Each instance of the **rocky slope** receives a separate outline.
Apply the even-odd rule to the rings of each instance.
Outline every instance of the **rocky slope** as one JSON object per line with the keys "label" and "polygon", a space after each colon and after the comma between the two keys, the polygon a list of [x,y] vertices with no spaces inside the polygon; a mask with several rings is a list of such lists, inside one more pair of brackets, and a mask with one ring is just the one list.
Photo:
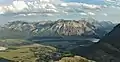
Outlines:
{"label": "rocky slope", "polygon": [[31,23],[22,21],[15,21],[13,22],[8,22],[10,23],[3,25],[5,26],[0,27],[0,33],[1,33],[0,37],[3,38],[26,38],[31,36],[35,34],[36,33],[38,32],[36,31],[43,29],[41,28],[45,28],[50,25],[48,24],[51,22],[44,22],[46,21],[41,22],[43,21],[39,22],[35,22]]}
{"label": "rocky slope", "polygon": [[94,62],[96,61],[89,60],[80,56],[75,56],[73,57],[64,57],[60,60],[55,62]]}
{"label": "rocky slope", "polygon": [[120,35],[120,32],[119,34],[120,30],[120,24],[119,24],[115,27],[114,28],[114,29],[103,37],[98,43],[95,43],[95,44],[88,47],[85,47],[82,49],[79,47],[73,50],[73,52],[88,58],[94,60],[98,62],[120,62],[120,44],[119,46],[120,42],[120,37],[119,39]]}
{"label": "rocky slope", "polygon": [[[100,25],[103,23],[100,23],[96,21],[95,21],[91,23],[85,20],[81,20],[77,21],[73,20],[66,20],[60,19],[62,20],[58,20],[54,22],[52,21],[47,22],[49,21],[32,22],[31,23],[29,22],[18,21],[10,22],[9,23],[4,25],[4,26],[0,28],[0,33],[1,33],[0,37],[13,38],[27,38],[33,36],[79,36],[94,37],[100,37],[104,35],[107,31],[107,30],[111,30],[114,25],[112,24],[108,24]],[[110,27],[110,28],[107,27],[111,26]],[[108,23],[110,22],[105,22]]]}
{"label": "rocky slope", "polygon": [[59,20],[57,21],[52,24],[48,30],[44,30],[47,31],[51,32],[52,33],[48,35],[53,35],[55,32],[57,35],[64,36],[73,36],[73,35],[77,36],[78,34],[78,36],[87,35],[93,35],[97,34],[94,32],[95,28],[94,25],[92,25],[85,21],[81,21],[69,20]]}

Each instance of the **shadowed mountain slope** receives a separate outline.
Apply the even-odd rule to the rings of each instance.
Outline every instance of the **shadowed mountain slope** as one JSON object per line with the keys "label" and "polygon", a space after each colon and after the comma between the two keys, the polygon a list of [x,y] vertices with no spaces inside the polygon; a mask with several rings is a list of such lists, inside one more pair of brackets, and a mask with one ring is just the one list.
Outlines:
{"label": "shadowed mountain slope", "polygon": [[88,47],[82,47],[84,48],[78,47],[77,48],[73,50],[73,52],[88,58],[94,60],[98,62],[120,62],[120,24],[118,24],[118,25],[114,27],[112,31],[107,34],[97,43],[95,43],[95,44]]}

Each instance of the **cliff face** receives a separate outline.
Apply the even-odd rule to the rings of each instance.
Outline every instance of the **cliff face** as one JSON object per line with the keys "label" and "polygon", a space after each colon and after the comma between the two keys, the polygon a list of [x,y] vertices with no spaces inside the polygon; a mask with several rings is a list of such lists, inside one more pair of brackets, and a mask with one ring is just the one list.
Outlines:
{"label": "cliff face", "polygon": [[74,35],[81,35],[79,36],[84,35],[95,35],[95,30],[94,32],[95,28],[94,25],[92,25],[89,23],[85,21],[57,21],[51,26],[50,30],[51,28],[53,32],[54,31],[61,35],[69,36]]}
{"label": "cliff face", "polygon": [[73,50],[73,52],[75,52],[80,55],[84,56],[90,59],[94,60],[98,62],[120,62],[120,32],[119,34],[120,30],[120,24],[119,24],[115,27],[114,28],[114,29],[103,37],[99,42],[92,45],[88,47],[85,47],[82,49],[79,47]]}

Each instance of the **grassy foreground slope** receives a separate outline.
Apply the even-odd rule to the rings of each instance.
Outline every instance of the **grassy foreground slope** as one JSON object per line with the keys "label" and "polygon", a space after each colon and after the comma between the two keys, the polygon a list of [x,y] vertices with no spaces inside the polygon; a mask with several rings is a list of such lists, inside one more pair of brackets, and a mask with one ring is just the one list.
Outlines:
{"label": "grassy foreground slope", "polygon": [[[19,62],[17,61],[26,62],[37,62],[35,61],[39,58],[35,56],[35,52],[30,49],[32,49],[37,50],[33,48],[39,48],[40,47],[42,49],[46,49],[46,46],[40,45],[30,45],[28,46],[14,47],[9,47],[8,50],[4,51],[1,51],[0,53],[0,57],[10,60],[12,60],[14,62]],[[47,50],[49,50],[53,51],[55,49],[51,49],[51,47],[47,46]],[[45,52],[45,50],[42,51]],[[41,51],[40,49],[39,51]]]}
{"label": "grassy foreground slope", "polygon": [[[7,62],[12,62],[10,61],[15,62],[55,62],[57,61],[62,62],[60,61],[65,62],[71,62],[69,61],[76,62],[89,62],[89,60],[82,57],[77,57],[77,60],[75,55],[75,58],[73,57],[74,55],[71,56],[71,55],[67,53],[65,54],[62,53],[64,52],[60,52],[58,51],[59,49],[49,46],[38,44],[33,43],[33,42],[21,39],[0,39],[0,47],[4,47],[8,49],[6,50],[0,51],[0,58],[4,58],[4,59],[9,60],[11,60]],[[1,59],[0,60],[0,62],[1,62]]]}
{"label": "grassy foreground slope", "polygon": [[[59,56],[58,55],[54,55],[52,54],[57,53],[57,49],[53,47],[49,46],[46,46],[38,44],[32,44],[34,45],[29,45],[17,47],[16,46],[14,47],[15,46],[9,47],[8,48],[8,49],[4,51],[0,51],[0,58],[5,58],[3,59],[11,60],[13,62],[92,62],[92,61],[85,58],[79,56],[69,57],[62,57],[62,56],[57,60],[53,59]],[[61,58],[63,59],[60,59]]]}

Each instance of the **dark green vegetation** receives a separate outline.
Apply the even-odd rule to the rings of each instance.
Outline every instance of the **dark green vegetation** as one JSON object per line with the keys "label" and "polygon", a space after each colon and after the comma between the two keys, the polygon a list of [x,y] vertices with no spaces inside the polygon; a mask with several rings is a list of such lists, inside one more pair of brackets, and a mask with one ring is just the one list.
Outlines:
{"label": "dark green vegetation", "polygon": [[33,52],[34,52],[34,56],[37,57],[36,61],[39,62],[50,62],[55,60],[51,57],[53,57],[53,53],[54,53],[58,50],[56,48],[48,46],[43,46],[45,47],[39,46],[41,47],[33,47],[29,49]]}

